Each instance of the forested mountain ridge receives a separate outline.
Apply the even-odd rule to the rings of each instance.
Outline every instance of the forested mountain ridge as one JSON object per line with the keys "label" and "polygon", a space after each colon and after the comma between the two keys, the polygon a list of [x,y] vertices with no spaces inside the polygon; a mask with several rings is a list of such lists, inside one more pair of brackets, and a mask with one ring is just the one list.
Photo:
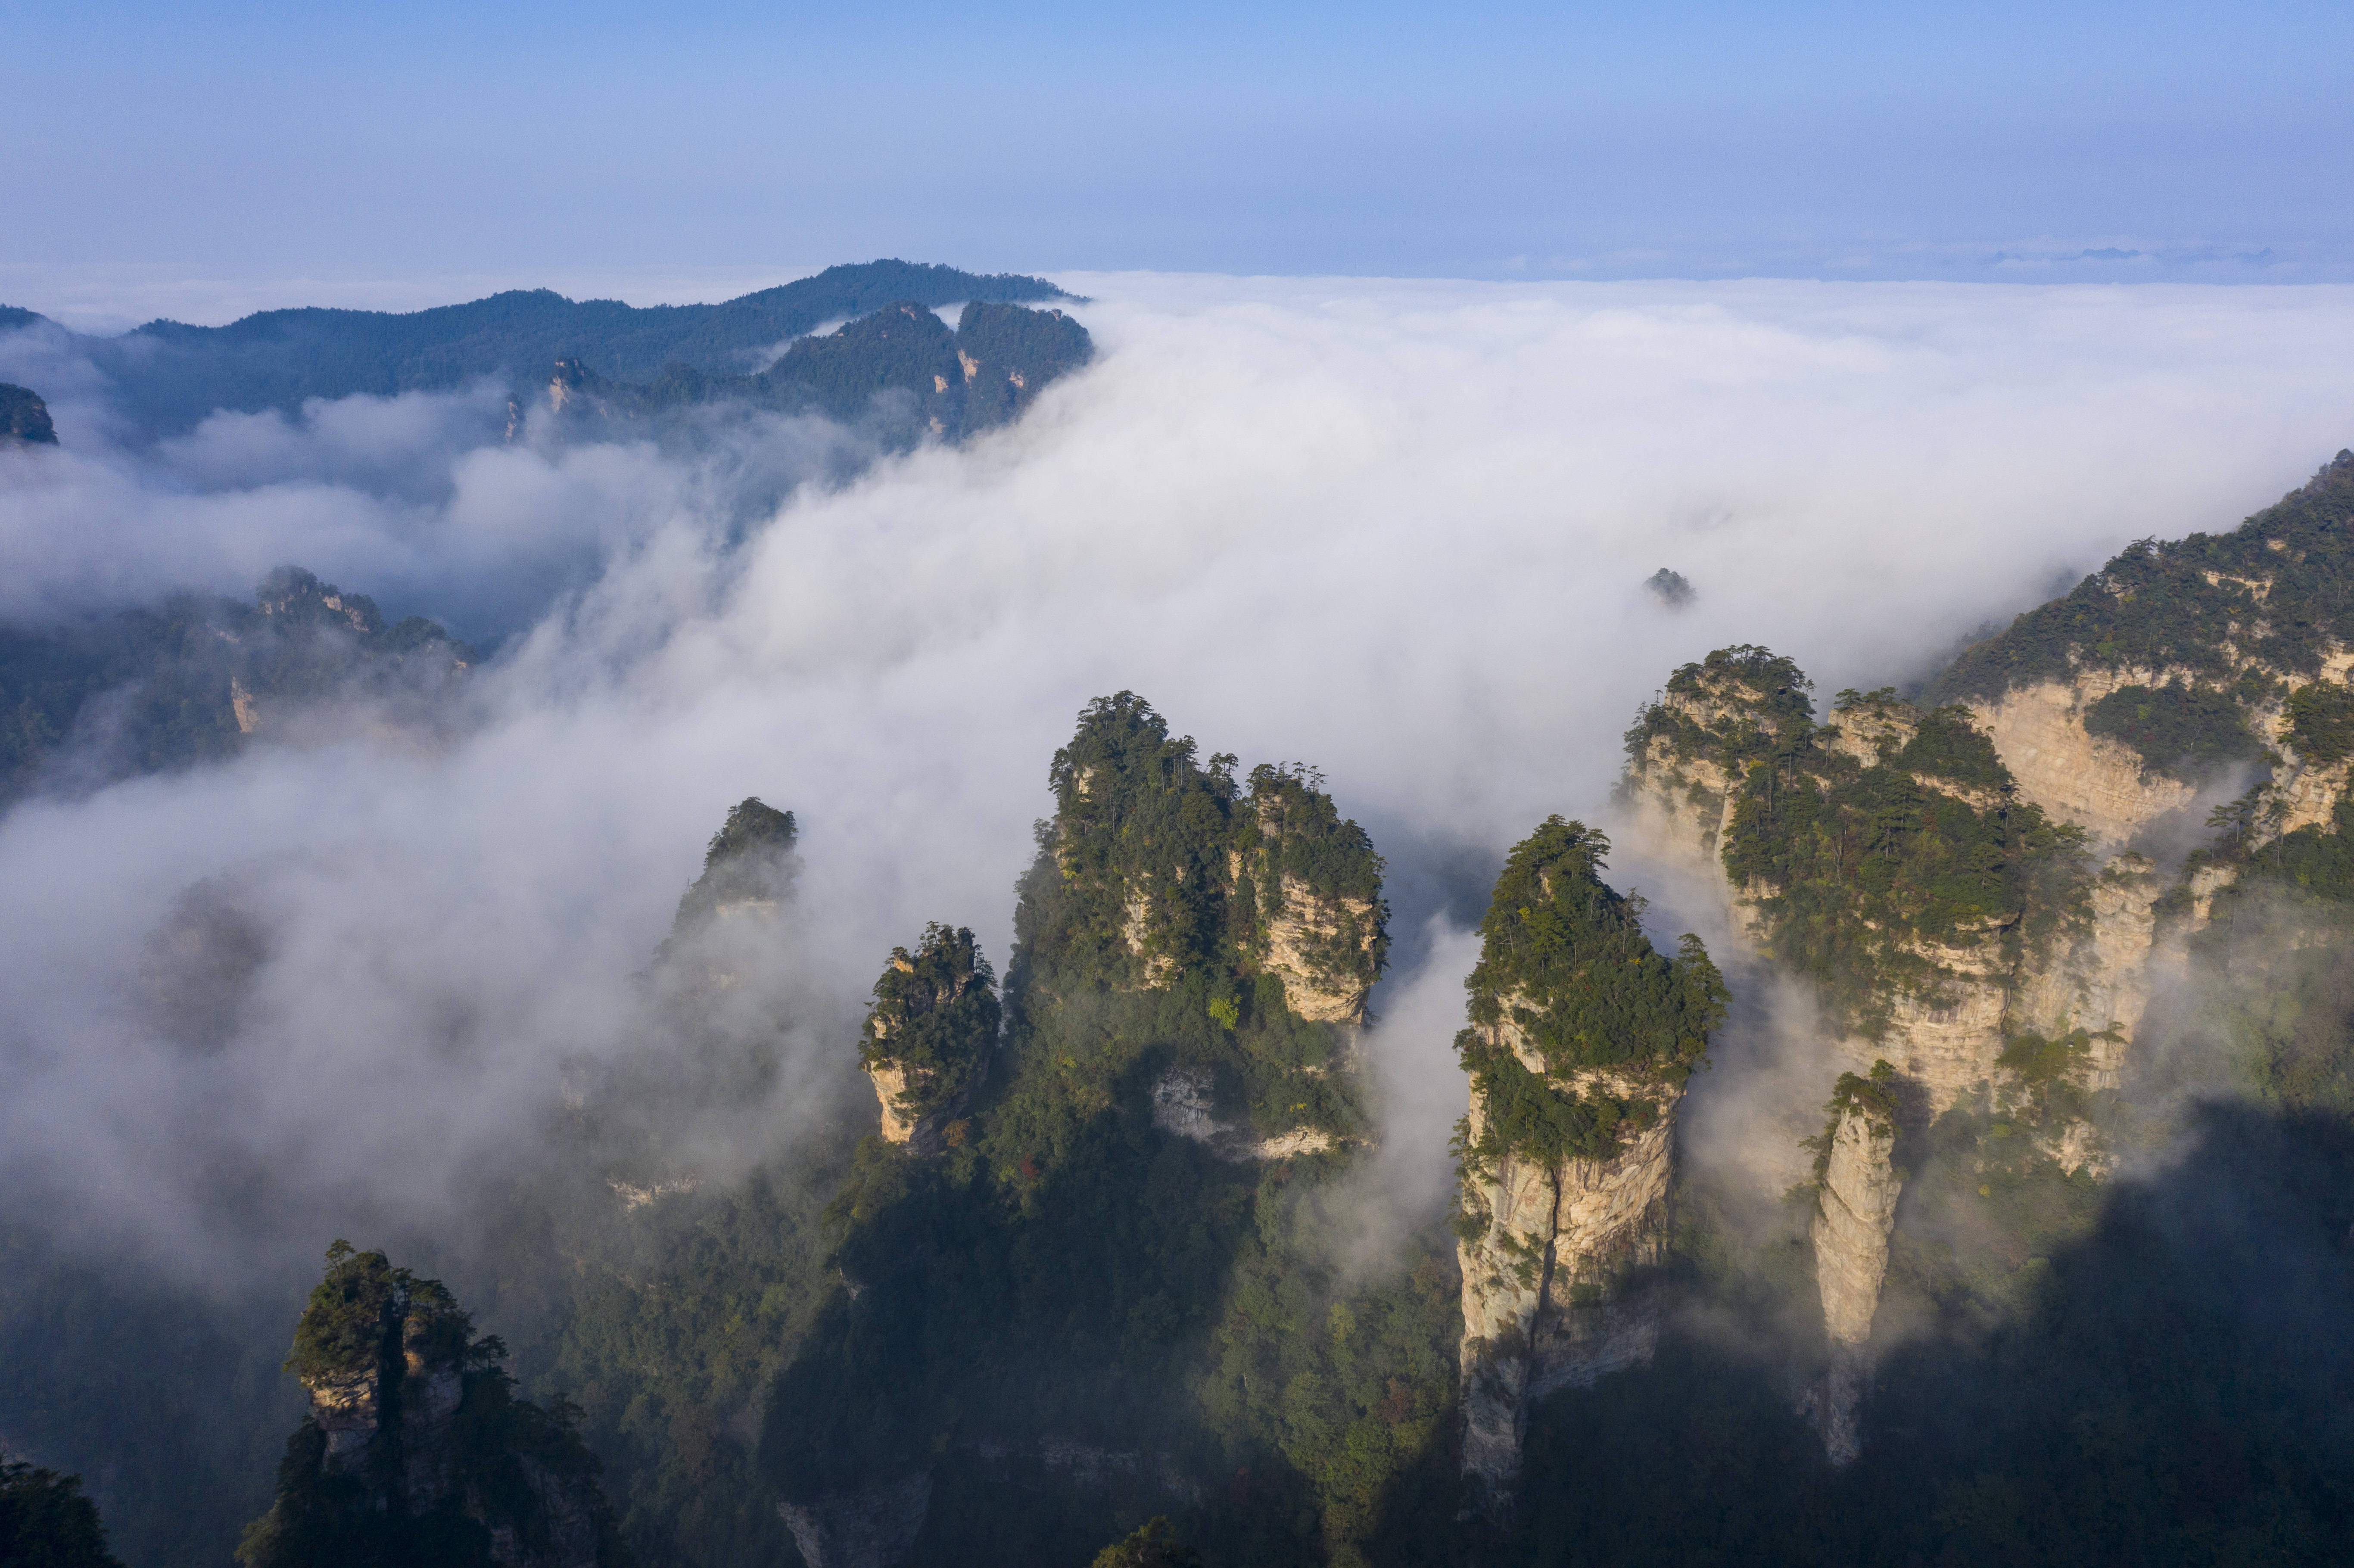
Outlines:
{"label": "forested mountain ridge", "polygon": [[[760,1456],[808,1562],[1076,1563],[1146,1518],[1167,1512],[1215,1555],[1256,1561],[1364,1559],[1394,1488],[1447,1439],[1455,1321],[1452,1268],[1427,1241],[1397,1271],[1350,1282],[1318,1243],[1318,1212],[1342,1179],[1364,1122],[1352,1038],[1386,944],[1378,857],[1309,772],[1265,765],[1238,779],[1231,754],[1203,759],[1143,701],[1126,692],[1091,705],[1049,773],[1057,808],[1022,888],[1001,1044],[983,1057],[989,975],[967,963],[965,933],[937,925],[884,970],[864,1051],[886,1118],[828,1212],[842,1284],[769,1397]],[[911,1054],[916,1020],[938,1025]]]}
{"label": "forested mountain ridge", "polygon": [[[217,409],[298,411],[306,398],[453,389],[479,376],[536,377],[559,358],[581,359],[619,382],[649,379],[674,363],[714,377],[747,374],[758,355],[836,320],[864,316],[904,300],[932,307],[967,301],[1030,302],[1072,298],[1044,280],[1011,274],[976,275],[944,266],[882,260],[832,267],[814,276],[715,304],[632,307],[615,301],[571,301],[549,290],[512,291],[471,302],[403,313],[314,308],[262,312],[221,327],[196,327],[159,319],[118,338],[79,338],[78,346],[113,381],[122,407],[140,426],[160,435],[186,430]],[[0,314],[0,329],[39,323],[35,313],[10,309]]]}
{"label": "forested mountain ridge", "polygon": [[921,303],[903,301],[844,324],[828,336],[798,338],[769,368],[748,376],[711,375],[675,362],[648,384],[631,385],[606,378],[581,357],[558,360],[546,386],[546,408],[573,427],[623,428],[695,406],[728,401],[793,412],[814,410],[844,422],[873,421],[887,438],[912,441],[927,435],[949,440],[1014,421],[1053,379],[1088,362],[1094,348],[1086,330],[1062,312],[975,301],[965,305],[954,330]]}
{"label": "forested mountain ridge", "polygon": [[[1212,1564],[2334,1563],[2354,1521],[2354,818],[2348,638],[2325,627],[2307,662],[2242,657],[2292,633],[2202,607],[2212,563],[2184,546],[2137,547],[2097,577],[2056,643],[2045,610],[1968,653],[1917,702],[1887,688],[1816,700],[1795,662],[1739,643],[1677,669],[1628,736],[1620,856],[1638,833],[1702,871],[1732,916],[1727,951],[1659,940],[1641,899],[1605,881],[1611,842],[1587,823],[1550,817],[1502,857],[1467,982],[1454,1233],[1412,1215],[1357,1249],[1375,1135],[1361,1049],[1389,948],[1386,865],[1314,769],[1208,755],[1132,692],[1091,702],[1044,772],[1051,812],[1020,885],[1002,982],[958,908],[873,954],[868,1005],[828,1023],[812,1110],[748,1170],[714,1158],[713,1119],[772,1099],[803,1005],[794,945],[809,941],[797,818],[752,797],[727,811],[639,986],[635,1052],[567,1067],[519,1177],[486,1186],[443,1274],[514,1344],[518,1383],[600,1461],[616,1537],[647,1565],[1083,1563],[1108,1541],[1146,1563],[1182,1535]],[[2245,747],[2176,740],[2156,699],[2129,698],[2148,777],[2195,793],[2082,800],[1988,718],[2009,693],[2058,688],[2054,744],[2094,750],[2116,670],[2186,670],[2185,699],[2229,701]],[[1782,1139],[1788,1191],[1748,1191],[1701,1159],[1695,1083],[1738,1099],[1770,1075],[1708,1083],[1730,1006],[1804,1086],[1805,1126],[1742,1120],[1738,1139]],[[2261,602],[2327,602],[2335,544],[2354,522],[2354,459],[2248,524],[2275,572]],[[54,1343],[111,1377],[104,1292],[47,1297],[2,1277],[18,1369]],[[261,596],[352,631],[355,601],[314,581]],[[2153,559],[2192,609],[2133,623]],[[180,1351],[148,1332],[142,1387]],[[2115,666],[2141,635],[2168,663]],[[291,1482],[328,1476],[307,1448]]]}

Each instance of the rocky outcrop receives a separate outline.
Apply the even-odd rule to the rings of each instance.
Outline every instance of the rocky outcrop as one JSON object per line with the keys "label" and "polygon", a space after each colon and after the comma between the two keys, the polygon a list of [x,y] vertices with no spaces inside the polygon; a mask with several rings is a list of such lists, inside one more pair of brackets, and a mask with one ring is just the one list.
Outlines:
{"label": "rocky outcrop", "polygon": [[931,1489],[930,1473],[919,1472],[891,1483],[873,1486],[806,1502],[784,1502],[779,1508],[808,1568],[894,1568],[906,1560],[928,1516]]}
{"label": "rocky outcrop", "polygon": [[675,984],[725,990],[738,980],[734,966],[750,934],[767,924],[789,897],[800,867],[794,815],[750,796],[732,808],[721,827],[707,842],[703,872],[681,898],[668,936],[657,949],[655,971]]}
{"label": "rocky outcrop", "polygon": [[238,1556],[250,1568],[308,1568],[323,1562],[419,1561],[453,1554],[510,1568],[617,1568],[628,1560],[597,1482],[599,1466],[564,1416],[514,1398],[497,1340],[474,1340],[471,1320],[441,1285],[392,1266],[380,1252],[358,1252],[341,1241],[328,1254],[328,1272],[302,1316],[288,1364],[310,1391],[311,1410],[290,1443],[275,1503],[248,1531]]}
{"label": "rocky outcrop", "polygon": [[960,1120],[986,1074],[996,1045],[1000,1014],[991,969],[970,930],[929,924],[917,949],[896,948],[874,990],[875,1004],[866,1020],[859,1060],[879,1097],[881,1137],[919,1154],[936,1152],[945,1141],[960,1142]]}
{"label": "rocky outcrop", "polygon": [[[2080,1029],[2096,1037],[2094,1068],[2110,1085],[2147,1002],[2156,903],[2165,889],[2147,860],[2118,853],[2101,873],[2072,868],[2065,844],[2038,840],[2040,809],[2010,778],[2005,758],[1963,708],[1925,714],[1887,693],[1845,694],[1825,725],[1805,719],[1802,675],[1761,650],[1727,650],[1682,671],[1632,736],[1619,800],[1682,858],[1717,867],[1735,929],[1764,952],[1776,952],[1789,916],[1788,888],[1732,868],[1788,862],[1773,845],[1793,820],[1777,810],[1776,790],[1807,795],[1810,836],[1836,822],[1843,831],[1813,893],[1849,927],[1842,963],[1869,972],[1820,976],[1845,1002],[1830,1012],[1843,1054],[1859,1065],[1884,1056],[1935,1115],[1998,1079],[2006,1043],[2026,1032],[2057,1038]],[[2009,894],[1989,885],[1982,895],[2020,898],[1925,929],[1919,894],[1869,910],[1855,887],[1859,858],[1896,848],[1902,832],[1951,833],[1953,823],[1976,822],[1999,855],[2022,844],[2044,861]]]}
{"label": "rocky outcrop", "polygon": [[1492,1516],[1509,1512],[1532,1401],[1649,1360],[1658,1340],[1657,1307],[1638,1271],[1663,1258],[1669,1229],[1676,1110],[1685,1079],[1723,1011],[1725,990],[1696,938],[1686,937],[1676,959],[1655,953],[1640,927],[1640,904],[1615,893],[1597,875],[1608,842],[1582,825],[1553,818],[1510,854],[1482,927],[1482,957],[1470,980],[1469,1023],[1455,1043],[1471,1080],[1468,1114],[1458,1128],[1458,1231],[1464,1330],[1460,1349],[1465,1467]]}
{"label": "rocky outcrop", "polygon": [[1830,1106],[1831,1120],[1823,1136],[1816,1205],[1809,1230],[1829,1352],[1826,1382],[1813,1404],[1830,1461],[1844,1466],[1861,1453],[1856,1416],[1867,1373],[1866,1350],[1887,1266],[1902,1181],[1893,1164],[1896,1128],[1892,1068],[1882,1061],[1867,1080],[1850,1074],[1840,1080]]}

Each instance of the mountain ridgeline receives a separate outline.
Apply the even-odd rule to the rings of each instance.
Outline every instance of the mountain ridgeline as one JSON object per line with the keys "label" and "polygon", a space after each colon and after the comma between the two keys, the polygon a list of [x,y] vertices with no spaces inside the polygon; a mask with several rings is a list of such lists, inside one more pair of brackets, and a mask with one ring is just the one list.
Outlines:
{"label": "mountain ridgeline", "polygon": [[[653,382],[667,392],[702,377],[741,381],[780,348],[825,326],[908,304],[928,309],[968,301],[1009,304],[1068,301],[1073,297],[1042,279],[1010,274],[977,275],[944,266],[884,260],[832,267],[814,276],[715,304],[632,307],[615,301],[575,302],[548,290],[512,291],[467,303],[404,313],[317,308],[269,311],[217,328],[157,320],[116,338],[76,337],[73,343],[111,382],[119,412],[154,437],[185,432],[217,410],[299,412],[306,399],[452,390],[486,376],[519,387],[540,385],[558,361],[586,366],[619,384]],[[857,354],[838,350],[802,381],[821,406],[849,383],[889,377],[843,365]],[[994,317],[966,348],[979,357],[1004,365],[1011,318]],[[51,325],[31,312],[0,306],[0,330]]]}
{"label": "mountain ridgeline", "polygon": [[[799,338],[768,368],[750,375],[715,375],[675,362],[643,386],[609,380],[580,356],[558,359],[546,385],[546,407],[573,429],[626,430],[696,406],[730,403],[786,412],[812,412],[872,429],[887,440],[953,440],[1014,421],[1053,379],[1087,363],[1093,347],[1085,328],[1061,312],[974,301],[965,305],[954,330],[923,304],[904,301],[845,324],[828,336]],[[518,420],[525,405],[511,405]]]}

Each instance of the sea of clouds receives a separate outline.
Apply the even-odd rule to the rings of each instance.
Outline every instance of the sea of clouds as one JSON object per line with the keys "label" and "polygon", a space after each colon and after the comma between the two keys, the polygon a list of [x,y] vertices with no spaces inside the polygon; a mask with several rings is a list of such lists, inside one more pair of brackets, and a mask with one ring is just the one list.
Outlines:
{"label": "sea of clouds", "polygon": [[[367,736],[253,748],[232,764],[16,806],[0,823],[0,1182],[40,1195],[61,1229],[200,1272],[224,1261],[305,1261],[355,1212],[431,1219],[464,1206],[463,1181],[557,1096],[567,1065],[620,1058],[640,1045],[635,984],[726,807],[748,794],[797,812],[806,863],[792,941],[801,1064],[728,1125],[757,1153],[828,1111],[873,975],[928,918],[973,927],[1002,967],[1050,758],[1090,697],[1134,689],[1209,751],[1313,763],[1388,857],[1399,944],[1374,1054],[1389,1106],[1383,1178],[1416,1202],[1439,1192],[1463,1085],[1450,1051],[1479,907],[1504,849],[1551,812],[1603,820],[1626,725],[1676,665],[1737,641],[1793,654],[1826,693],[1922,674],[1972,629],[2034,604],[2135,537],[2231,527],[2354,440],[2354,289],[1753,283],[1524,285],[1129,275],[1066,277],[1101,353],[1010,429],[837,474],[858,438],[811,419],[737,419],[684,446],[504,438],[504,394],[484,388],[222,417],[159,447],[122,430],[63,334],[0,336],[0,373],[51,397],[61,449],[0,454],[0,616],[37,622],[188,587],[238,594],[286,561],[492,646],[457,739]],[[193,897],[231,899],[260,955],[221,1030],[193,1043],[154,1006],[159,935]],[[1703,895],[1628,847],[1615,874],[1652,893],[1660,931],[1712,927]],[[1725,1084],[1787,1045],[1764,1026],[1718,1050]],[[1641,587],[1663,565],[1691,579],[1697,602],[1670,609]]]}

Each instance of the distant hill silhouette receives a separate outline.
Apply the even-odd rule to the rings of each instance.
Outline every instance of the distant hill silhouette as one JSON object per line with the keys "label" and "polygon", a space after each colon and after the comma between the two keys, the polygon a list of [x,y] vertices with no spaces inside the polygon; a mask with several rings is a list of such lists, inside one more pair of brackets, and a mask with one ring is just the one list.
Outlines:
{"label": "distant hill silhouette", "polygon": [[[1044,279],[1012,274],[977,275],[947,266],[885,260],[832,267],[811,277],[718,303],[632,307],[617,301],[573,301],[549,290],[511,291],[474,302],[405,313],[311,308],[263,312],[217,328],[156,320],[115,338],[81,338],[80,346],[114,382],[119,408],[154,436],[186,430],[217,409],[296,411],[307,398],[451,389],[483,375],[535,382],[559,359],[577,360],[620,382],[645,381],[677,365],[709,376],[741,376],[759,369],[762,354],[831,322],[863,316],[904,301],[929,307],[970,301],[1006,302],[1072,299]],[[0,306],[0,330],[37,324],[46,318],[16,307]]]}

